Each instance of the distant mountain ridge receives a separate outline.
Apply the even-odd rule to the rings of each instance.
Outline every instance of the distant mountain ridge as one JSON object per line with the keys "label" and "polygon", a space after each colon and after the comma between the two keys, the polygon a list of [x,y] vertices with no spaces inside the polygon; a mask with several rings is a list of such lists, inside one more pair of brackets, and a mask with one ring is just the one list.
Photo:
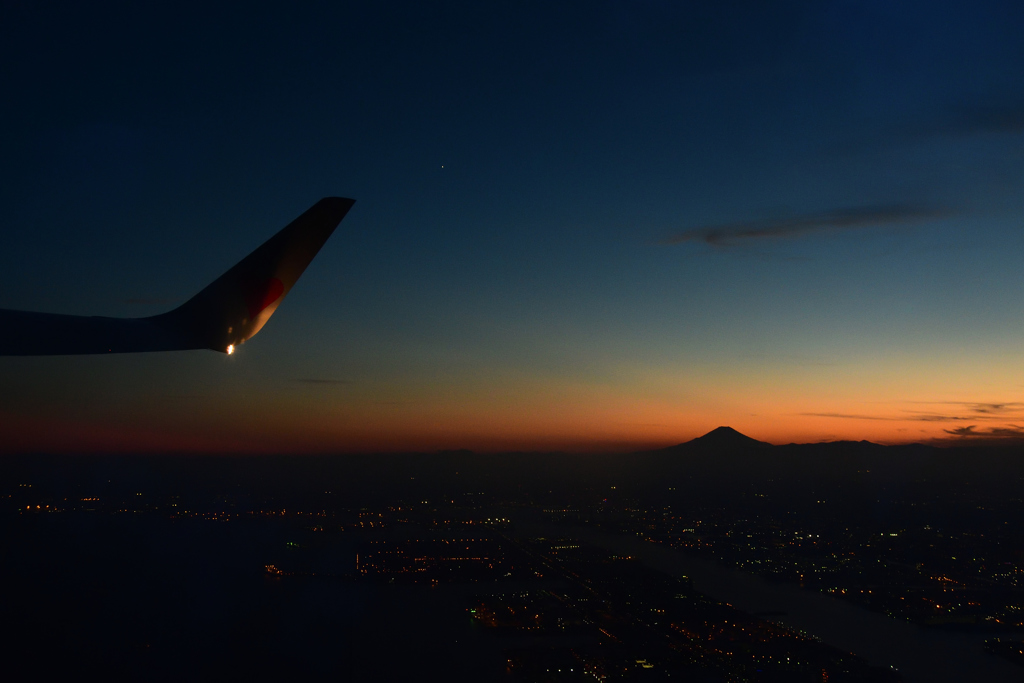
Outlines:
{"label": "distant mountain ridge", "polygon": [[864,440],[860,441],[839,441],[808,443],[792,443],[781,445],[776,445],[752,438],[728,426],[720,426],[703,435],[682,443],[662,449],[656,452],[699,451],[748,451],[754,449],[773,449],[779,452],[784,451],[826,448],[830,450],[841,449],[885,448],[879,444]]}

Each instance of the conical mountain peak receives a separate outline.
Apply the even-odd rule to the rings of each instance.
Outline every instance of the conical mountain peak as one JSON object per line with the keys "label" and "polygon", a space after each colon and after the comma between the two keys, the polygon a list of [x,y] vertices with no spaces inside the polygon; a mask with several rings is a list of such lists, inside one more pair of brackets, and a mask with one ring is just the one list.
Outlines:
{"label": "conical mountain peak", "polygon": [[702,436],[696,438],[686,443],[694,445],[735,448],[738,447],[764,447],[772,445],[747,436],[728,426],[722,426],[713,430]]}

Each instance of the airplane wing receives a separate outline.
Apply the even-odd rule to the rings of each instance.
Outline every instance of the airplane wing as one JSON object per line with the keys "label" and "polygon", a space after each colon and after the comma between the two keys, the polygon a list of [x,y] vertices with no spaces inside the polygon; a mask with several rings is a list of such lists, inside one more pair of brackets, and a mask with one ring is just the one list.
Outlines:
{"label": "airplane wing", "polygon": [[120,318],[62,315],[0,309],[0,355],[51,355],[115,353],[207,349],[230,353],[262,328],[354,203],[353,199],[329,197],[319,201],[245,258],[181,306],[164,314],[143,318]]}

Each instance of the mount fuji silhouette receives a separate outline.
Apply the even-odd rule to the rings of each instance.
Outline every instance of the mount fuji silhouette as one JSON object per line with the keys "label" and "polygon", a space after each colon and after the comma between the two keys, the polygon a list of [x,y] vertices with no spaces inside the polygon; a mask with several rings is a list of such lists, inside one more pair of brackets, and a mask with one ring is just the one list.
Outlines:
{"label": "mount fuji silhouette", "polygon": [[751,438],[728,426],[721,426],[701,436],[684,443],[679,446],[696,446],[722,448],[755,448],[772,447],[772,444]]}
{"label": "mount fuji silhouette", "polygon": [[744,453],[775,448],[772,444],[751,438],[728,426],[721,426],[701,436],[685,442],[656,451],[662,453],[715,453],[719,454],[730,453]]}

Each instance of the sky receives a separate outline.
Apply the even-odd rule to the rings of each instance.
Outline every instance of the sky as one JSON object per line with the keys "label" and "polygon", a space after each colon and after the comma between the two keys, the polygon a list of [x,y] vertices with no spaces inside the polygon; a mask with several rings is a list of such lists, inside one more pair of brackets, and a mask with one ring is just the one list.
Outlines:
{"label": "sky", "polygon": [[127,317],[155,315],[182,303],[323,196],[349,196],[358,202],[265,328],[231,357],[208,351],[0,359],[0,452],[119,452],[332,453],[436,449],[626,451],[677,444],[724,424],[771,443],[859,440],[953,444],[1024,437],[1024,4],[1017,1],[599,1],[584,2],[208,4],[6,2],[0,10],[0,308]]}

